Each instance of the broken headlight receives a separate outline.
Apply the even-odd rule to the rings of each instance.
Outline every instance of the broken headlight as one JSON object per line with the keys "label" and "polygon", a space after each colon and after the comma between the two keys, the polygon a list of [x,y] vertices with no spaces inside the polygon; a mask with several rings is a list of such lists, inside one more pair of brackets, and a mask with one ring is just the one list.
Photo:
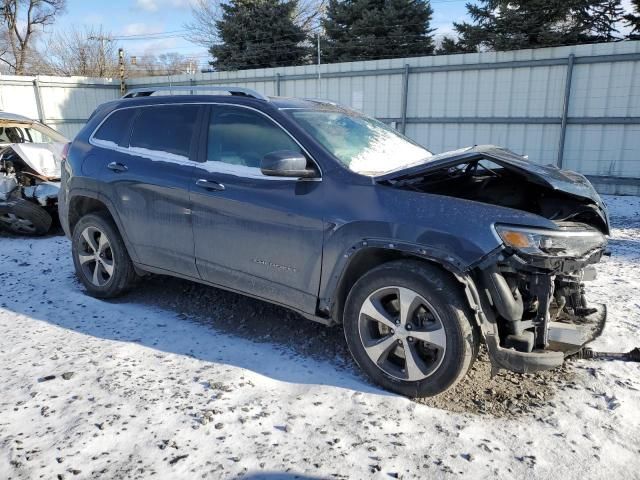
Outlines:
{"label": "broken headlight", "polygon": [[599,231],[587,228],[567,230],[554,230],[498,225],[494,228],[504,243],[524,254],[538,256],[565,257],[581,257],[599,248],[603,247],[606,243],[606,237]]}

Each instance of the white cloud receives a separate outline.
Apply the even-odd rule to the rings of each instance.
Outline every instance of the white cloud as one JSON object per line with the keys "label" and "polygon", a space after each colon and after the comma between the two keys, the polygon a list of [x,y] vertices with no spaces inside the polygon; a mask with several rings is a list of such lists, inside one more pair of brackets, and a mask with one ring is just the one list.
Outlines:
{"label": "white cloud", "polygon": [[168,9],[175,8],[185,8],[190,6],[190,0],[135,0],[135,8],[150,13],[164,12]]}
{"label": "white cloud", "polygon": [[154,12],[158,11],[159,6],[156,0],[136,0],[136,7],[142,10],[149,12]]}
{"label": "white cloud", "polygon": [[146,23],[131,23],[125,25],[122,30],[122,36],[142,35],[146,35],[158,33],[163,31],[162,26],[154,25]]}
{"label": "white cloud", "polygon": [[187,7],[191,5],[191,1],[189,0],[168,0],[169,5],[173,6],[174,7]]}
{"label": "white cloud", "polygon": [[137,54],[151,53],[157,55],[176,48],[179,43],[176,39],[170,38],[169,39],[155,40],[142,41],[136,43],[135,47],[132,47],[132,51],[139,53]]}

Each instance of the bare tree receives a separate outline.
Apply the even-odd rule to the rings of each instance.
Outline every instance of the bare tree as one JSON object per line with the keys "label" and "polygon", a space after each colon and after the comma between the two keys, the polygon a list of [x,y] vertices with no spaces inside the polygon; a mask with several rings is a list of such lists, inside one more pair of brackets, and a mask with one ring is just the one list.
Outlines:
{"label": "bare tree", "polygon": [[164,74],[173,75],[187,73],[194,73],[198,63],[186,56],[176,52],[169,52],[158,55],[159,62],[164,66]]}
{"label": "bare tree", "polygon": [[[189,41],[208,48],[219,41],[217,23],[221,14],[219,1],[211,0],[194,0],[191,6],[192,20],[184,25],[185,30],[188,32],[185,37]],[[297,9],[294,15],[294,22],[308,33],[318,26],[320,18],[325,10],[328,0],[299,0]]]}
{"label": "bare tree", "polygon": [[146,76],[175,75],[187,73],[195,73],[198,68],[198,61],[194,59],[176,52],[167,52],[157,56],[151,53],[146,53],[137,60],[135,70],[131,69],[130,74],[137,76],[141,75]]}
{"label": "bare tree", "polygon": [[159,74],[160,66],[160,62],[154,54],[146,53],[138,58],[136,63],[136,67],[135,74],[139,75],[148,76],[153,76]]}
{"label": "bare tree", "polygon": [[184,25],[184,29],[188,31],[186,38],[193,43],[209,48],[212,44],[217,42],[218,36],[216,22],[219,17],[219,8],[215,1],[208,0],[195,0],[191,5],[192,20]]}
{"label": "bare tree", "polygon": [[64,32],[59,32],[49,39],[46,58],[48,69],[55,74],[68,76],[73,75],[101,77],[110,77],[118,75],[118,47],[114,42],[110,33],[106,33],[100,28],[87,27],[83,29],[73,28]]}
{"label": "bare tree", "polygon": [[8,65],[13,74],[23,75],[30,57],[33,53],[32,42],[35,35],[41,31],[42,27],[53,23],[58,15],[64,12],[66,5],[66,0],[0,0],[0,13],[2,17],[2,22],[5,50],[0,57],[1,61]]}
{"label": "bare tree", "polygon": [[317,27],[321,18],[325,11],[329,0],[299,0],[298,7],[294,17],[294,22],[305,30],[305,32],[309,33]]}

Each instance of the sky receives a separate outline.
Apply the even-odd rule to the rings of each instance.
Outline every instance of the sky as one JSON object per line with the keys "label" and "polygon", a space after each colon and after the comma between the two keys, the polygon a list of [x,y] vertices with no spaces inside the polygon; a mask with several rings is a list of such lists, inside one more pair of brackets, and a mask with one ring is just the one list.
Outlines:
{"label": "sky", "polygon": [[[147,52],[157,54],[173,51],[188,55],[201,55],[206,53],[203,48],[196,46],[184,39],[184,24],[191,19],[190,0],[67,0],[67,9],[65,14],[59,18],[53,26],[48,27],[49,31],[85,26],[102,27],[105,33],[109,33],[118,38],[118,44],[124,47],[128,55],[141,55]],[[152,39],[136,39],[135,36],[161,33],[170,32]]]}
{"label": "sky", "polygon": [[[140,56],[146,53],[160,54],[167,52],[176,52],[190,56],[194,56],[204,63],[207,57],[205,49],[191,43],[182,37],[185,33],[185,24],[191,20],[190,0],[112,0],[108,1],[88,0],[67,0],[67,12],[57,20],[55,25],[47,27],[48,33],[73,27],[89,26],[102,27],[104,32],[109,33],[118,38],[118,43],[124,47],[128,56]],[[465,0],[431,0],[434,11],[432,26],[437,29],[436,35],[451,32],[452,22],[465,18]],[[130,36],[162,33],[171,32],[151,38],[138,38]]]}
{"label": "sky", "polygon": [[[158,54],[169,52],[175,52],[195,58],[204,64],[207,59],[206,49],[193,44],[185,39],[185,24],[191,20],[190,0],[67,0],[67,13],[60,17],[55,25],[46,28],[49,33],[62,29],[85,26],[102,27],[105,33],[110,33],[117,38],[119,45],[124,47],[128,56],[140,56],[146,53]],[[452,23],[467,19],[465,4],[468,0],[430,0],[434,11],[432,27],[436,29],[436,36],[441,37],[452,32]],[[629,9],[630,0],[623,0],[623,5]],[[150,38],[148,34],[160,34]],[[135,37],[145,35],[144,39]]]}

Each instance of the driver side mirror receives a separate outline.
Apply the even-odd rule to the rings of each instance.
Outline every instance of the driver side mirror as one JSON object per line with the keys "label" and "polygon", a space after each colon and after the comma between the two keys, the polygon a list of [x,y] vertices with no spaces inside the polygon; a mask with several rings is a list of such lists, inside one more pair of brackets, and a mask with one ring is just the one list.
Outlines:
{"label": "driver side mirror", "polygon": [[298,178],[312,178],[318,175],[316,170],[307,166],[308,162],[305,156],[297,152],[284,150],[269,153],[263,157],[260,167],[263,174],[267,176],[291,177]]}

